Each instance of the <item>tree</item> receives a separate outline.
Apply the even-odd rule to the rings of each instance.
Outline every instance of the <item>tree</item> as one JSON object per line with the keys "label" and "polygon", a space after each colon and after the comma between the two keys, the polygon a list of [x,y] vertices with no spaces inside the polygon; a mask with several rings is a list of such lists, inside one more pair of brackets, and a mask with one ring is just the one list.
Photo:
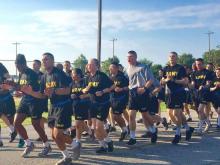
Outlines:
{"label": "tree", "polygon": [[141,62],[140,63],[148,65],[151,69],[155,77],[158,78],[158,72],[160,68],[161,70],[162,66],[163,65],[157,64],[153,64],[153,62],[145,58],[141,59],[137,62]]}
{"label": "tree", "polygon": [[151,67],[151,69],[153,73],[153,74],[158,80],[159,77],[158,72],[162,67],[162,65],[158,64],[153,64]]}
{"label": "tree", "polygon": [[145,58],[138,60],[139,63],[140,61],[140,63],[148,65],[150,68],[152,66],[153,62]]}
{"label": "tree", "polygon": [[108,75],[109,73],[109,67],[112,62],[115,62],[120,63],[120,62],[117,56],[114,56],[114,58],[109,58],[106,60],[105,60],[101,63],[101,67],[102,71]]}
{"label": "tree", "polygon": [[80,55],[77,59],[73,61],[73,67],[76,68],[80,68],[84,73],[85,71],[85,67],[88,62],[87,58],[82,54],[80,54]]}
{"label": "tree", "polygon": [[209,55],[209,52],[205,52],[203,55],[204,61],[206,63],[212,62],[215,66],[220,66],[220,50],[213,49],[213,51],[212,49]]}
{"label": "tree", "polygon": [[195,59],[192,54],[189,54],[185,53],[181,55],[178,57],[178,63],[184,65],[185,65],[191,68],[192,64],[194,63]]}

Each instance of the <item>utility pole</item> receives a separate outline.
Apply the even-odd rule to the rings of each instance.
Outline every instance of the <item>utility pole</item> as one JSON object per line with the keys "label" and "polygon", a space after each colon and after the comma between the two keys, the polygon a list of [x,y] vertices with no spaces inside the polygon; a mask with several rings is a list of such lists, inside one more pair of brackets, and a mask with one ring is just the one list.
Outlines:
{"label": "utility pole", "polygon": [[[208,33],[204,33],[208,35],[208,39],[209,47],[209,54],[211,58],[211,43],[210,39],[212,34],[214,34],[214,32],[210,31],[206,32]],[[212,58],[212,62],[215,62],[213,60],[213,56]]]}
{"label": "utility pole", "polygon": [[97,43],[97,58],[101,64],[101,37],[102,23],[102,0],[98,0],[98,28]]}
{"label": "utility pole", "polygon": [[[17,42],[11,44],[15,45],[16,49],[16,56],[15,57],[17,57],[17,53],[18,45],[22,44]],[[17,67],[16,69],[16,77],[17,75]],[[17,58],[15,58],[15,59],[16,59]]]}
{"label": "utility pole", "polygon": [[113,39],[109,41],[112,41],[113,47],[113,60],[115,56],[114,50],[115,48],[114,42],[115,43],[116,40],[117,42],[117,38],[113,38]]}

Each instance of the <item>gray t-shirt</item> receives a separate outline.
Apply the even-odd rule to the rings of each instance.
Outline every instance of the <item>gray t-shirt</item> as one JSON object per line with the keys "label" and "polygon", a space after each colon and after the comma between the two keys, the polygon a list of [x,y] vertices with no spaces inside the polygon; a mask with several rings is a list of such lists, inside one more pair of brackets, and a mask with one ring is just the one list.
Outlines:
{"label": "gray t-shirt", "polygon": [[129,89],[137,88],[140,87],[144,87],[147,81],[152,80],[153,80],[153,86],[159,86],[159,82],[156,82],[156,80],[153,75],[151,69],[150,70],[149,66],[145,65],[146,64],[137,63],[137,65],[133,66],[135,65],[129,65],[127,69],[127,74],[129,78]]}

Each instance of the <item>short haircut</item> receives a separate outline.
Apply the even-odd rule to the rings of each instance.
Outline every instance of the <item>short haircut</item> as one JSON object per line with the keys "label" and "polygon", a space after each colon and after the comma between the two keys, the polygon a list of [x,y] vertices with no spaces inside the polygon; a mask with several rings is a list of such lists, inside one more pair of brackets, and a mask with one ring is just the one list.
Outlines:
{"label": "short haircut", "polygon": [[41,65],[41,61],[36,59],[32,62],[38,63],[36,64]]}
{"label": "short haircut", "polygon": [[64,60],[64,63],[68,63],[70,65],[71,64],[70,61],[66,60],[65,62]]}
{"label": "short haircut", "polygon": [[162,68],[160,68],[159,71],[164,72],[164,69]]}
{"label": "short haircut", "polygon": [[113,62],[115,61],[111,62],[111,65],[115,65],[116,67],[120,67],[119,66],[118,62]]}
{"label": "short haircut", "polygon": [[63,70],[63,65],[61,63],[57,63],[56,66],[58,69]]}
{"label": "short haircut", "polygon": [[220,67],[218,67],[214,70],[220,70]]}
{"label": "short haircut", "polygon": [[16,57],[15,64],[24,65],[26,65],[27,64],[25,56],[22,54],[18,54]]}
{"label": "short haircut", "polygon": [[204,60],[202,58],[198,58],[195,60],[203,63],[204,63]]}
{"label": "short haircut", "polygon": [[123,65],[122,64],[118,64],[118,66],[123,68]]}
{"label": "short haircut", "polygon": [[82,78],[83,78],[83,73],[81,69],[79,68],[75,68],[71,71],[77,72],[75,73]]}
{"label": "short haircut", "polygon": [[100,68],[100,63],[98,59],[94,58],[90,59],[93,61],[94,61],[95,65],[99,68]]}
{"label": "short haircut", "polygon": [[131,50],[127,53],[133,55],[137,57],[137,53],[133,50]]}
{"label": "short haircut", "polygon": [[172,54],[176,56],[177,57],[178,57],[178,53],[174,51],[171,51],[170,54]]}
{"label": "short haircut", "polygon": [[47,52],[43,54],[43,56],[47,56],[48,57],[54,61],[54,55],[48,52]]}

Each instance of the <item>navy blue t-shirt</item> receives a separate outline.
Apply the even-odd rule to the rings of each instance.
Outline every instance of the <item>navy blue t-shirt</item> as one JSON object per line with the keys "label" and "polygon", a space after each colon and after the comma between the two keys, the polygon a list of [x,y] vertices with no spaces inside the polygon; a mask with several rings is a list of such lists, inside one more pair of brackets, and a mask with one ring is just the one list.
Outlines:
{"label": "navy blue t-shirt", "polygon": [[[53,67],[52,71],[50,73],[46,72],[45,73],[42,77],[41,81],[40,88],[41,93],[44,93],[44,90],[48,88],[54,88],[52,89],[63,88],[70,87],[69,81],[67,77],[63,71],[58,69],[55,67]],[[57,95],[55,94],[50,98],[51,104],[55,104],[67,101],[69,98],[70,100],[70,94],[68,95]]]}
{"label": "navy blue t-shirt", "polygon": [[[28,68],[25,68],[24,72],[19,74],[19,78],[18,83],[19,86],[26,85],[30,85],[32,87],[33,91],[39,91],[40,87],[38,80],[38,75],[31,69],[27,67]],[[21,103],[30,103],[35,100],[38,99],[24,93],[23,97],[22,98]]]}
{"label": "navy blue t-shirt", "polygon": [[95,102],[102,103],[108,101],[109,101],[110,97],[109,98],[109,93],[106,93],[104,94],[100,97],[99,97],[94,94],[98,91],[101,91],[107,88],[110,88],[113,84],[113,83],[110,79],[105,73],[98,71],[97,71],[95,75],[91,76],[89,76],[88,80],[89,92],[87,92],[93,95],[94,95],[94,100],[91,101],[97,101]]}

